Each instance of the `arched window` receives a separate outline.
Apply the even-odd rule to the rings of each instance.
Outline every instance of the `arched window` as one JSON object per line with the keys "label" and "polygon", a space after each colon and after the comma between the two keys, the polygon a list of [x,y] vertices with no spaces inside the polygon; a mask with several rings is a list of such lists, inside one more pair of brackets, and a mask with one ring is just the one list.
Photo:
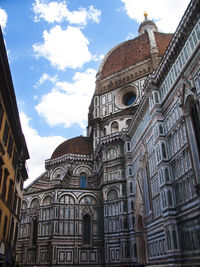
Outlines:
{"label": "arched window", "polygon": [[118,198],[118,194],[116,190],[115,189],[111,189],[108,193],[107,195],[107,199],[110,200],[114,200]]}
{"label": "arched window", "polygon": [[22,209],[27,209],[27,202],[26,201],[22,201]]}
{"label": "arched window", "polygon": [[116,121],[112,123],[111,126],[111,133],[115,133],[119,131],[118,121],[117,123]]}
{"label": "arched window", "polygon": [[43,201],[43,206],[47,206],[51,204],[52,199],[51,196],[46,196]]}
{"label": "arched window", "polygon": [[83,172],[80,177],[80,187],[82,188],[86,188],[86,176]]}
{"label": "arched window", "polygon": [[92,231],[91,226],[91,216],[88,214],[87,214],[83,216],[83,243],[86,244],[90,244],[91,242],[91,235],[92,237],[91,229]]}
{"label": "arched window", "polygon": [[39,207],[39,200],[35,198],[34,198],[31,203],[31,208],[35,208]]}

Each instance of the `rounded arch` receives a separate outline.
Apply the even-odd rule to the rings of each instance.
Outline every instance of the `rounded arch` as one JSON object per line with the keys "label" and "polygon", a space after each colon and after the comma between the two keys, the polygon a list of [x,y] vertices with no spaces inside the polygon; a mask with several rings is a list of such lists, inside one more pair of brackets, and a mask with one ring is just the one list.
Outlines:
{"label": "rounded arch", "polygon": [[45,206],[50,205],[52,202],[52,196],[48,194],[49,195],[45,195],[42,200],[42,205]]}
{"label": "rounded arch", "polygon": [[23,200],[22,203],[22,209],[27,209],[28,207],[28,202],[25,200]]}
{"label": "rounded arch", "polygon": [[189,115],[190,113],[190,107],[194,102],[194,96],[191,92],[189,95],[188,94],[185,100],[185,102],[183,108],[183,112],[185,116]]}
{"label": "rounded arch", "polygon": [[73,196],[70,194],[63,193],[63,194],[59,196],[59,203],[62,204],[75,204],[75,200],[74,196]]}
{"label": "rounded arch", "polygon": [[73,174],[76,176],[80,176],[82,174],[80,173],[85,173],[87,177],[88,176],[91,176],[92,174],[92,168],[88,167],[90,166],[84,165],[79,166],[81,165],[78,166],[74,168],[76,169],[73,170]]}
{"label": "rounded arch", "polygon": [[116,121],[115,121],[111,123],[111,133],[115,133],[119,131],[119,123]]}
{"label": "rounded arch", "polygon": [[107,193],[107,200],[114,200],[118,199],[118,193],[116,189],[110,189]]}
{"label": "rounded arch", "polygon": [[32,199],[30,203],[30,208],[32,208],[39,207],[39,203],[40,203],[39,199],[35,197],[35,198]]}
{"label": "rounded arch", "polygon": [[91,194],[85,194],[81,196],[80,197],[78,201],[79,204],[86,204],[97,205],[99,202],[98,198],[95,196]]}

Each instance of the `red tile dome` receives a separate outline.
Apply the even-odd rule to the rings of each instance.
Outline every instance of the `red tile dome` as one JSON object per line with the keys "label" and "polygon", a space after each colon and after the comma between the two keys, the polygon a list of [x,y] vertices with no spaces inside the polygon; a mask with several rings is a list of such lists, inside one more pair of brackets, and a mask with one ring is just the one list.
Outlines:
{"label": "red tile dome", "polygon": [[93,152],[93,148],[92,139],[88,137],[78,136],[80,137],[77,137],[70,139],[67,140],[62,143],[56,148],[51,157],[51,159],[54,159],[62,156],[66,154],[76,154],[87,155],[91,155]]}
{"label": "red tile dome", "polygon": [[[113,74],[123,70],[131,66],[150,58],[151,57],[150,48],[150,42],[149,37],[147,32],[146,32],[131,40],[122,43],[116,46],[107,54],[102,63],[99,70],[101,78],[105,78]],[[173,34],[169,34],[154,32],[156,42],[159,53],[162,56],[171,39]]]}

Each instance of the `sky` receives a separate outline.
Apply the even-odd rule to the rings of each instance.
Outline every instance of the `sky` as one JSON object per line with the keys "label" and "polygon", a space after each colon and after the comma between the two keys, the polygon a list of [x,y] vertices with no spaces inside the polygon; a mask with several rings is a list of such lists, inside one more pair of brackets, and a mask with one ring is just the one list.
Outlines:
{"label": "sky", "polygon": [[171,33],[175,31],[182,16],[190,0],[78,0],[4,0],[0,0],[0,23],[2,28],[8,56],[22,126],[30,156],[27,163],[29,178],[25,183],[25,187],[45,171],[45,160],[49,159],[58,145],[67,139],[86,134],[88,110],[95,88],[95,77],[102,60],[110,50],[116,45],[127,40],[137,37],[139,24],[144,20],[144,12],[148,12],[148,18],[155,22],[160,32]]}

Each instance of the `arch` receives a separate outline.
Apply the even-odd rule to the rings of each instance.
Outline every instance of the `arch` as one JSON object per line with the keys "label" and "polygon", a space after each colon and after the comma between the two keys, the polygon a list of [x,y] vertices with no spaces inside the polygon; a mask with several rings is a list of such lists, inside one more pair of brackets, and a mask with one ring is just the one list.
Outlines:
{"label": "arch", "polygon": [[128,128],[129,127],[132,120],[133,119],[127,119],[126,122],[126,127]]}
{"label": "arch", "polygon": [[27,201],[23,200],[22,203],[22,209],[27,209],[28,205]]}
{"label": "arch", "polygon": [[51,195],[47,195],[45,196],[44,197],[42,203],[43,206],[46,206],[51,204],[52,202],[52,196]]}
{"label": "arch", "polygon": [[89,166],[85,165],[81,165],[80,167],[80,165],[76,167],[73,171],[73,175],[78,176],[82,175],[81,174],[81,173],[85,173],[87,177],[88,176],[91,176],[92,174],[92,170]]}
{"label": "arch", "polygon": [[63,195],[59,197],[59,203],[62,204],[75,204],[75,200],[74,197],[69,194],[63,194]]}
{"label": "arch", "polygon": [[97,198],[96,197],[96,196],[89,194],[85,194],[87,195],[81,196],[81,198],[79,200],[79,204],[86,204],[97,205],[99,202]]}
{"label": "arch", "polygon": [[113,189],[112,189],[108,191],[107,196],[107,200],[114,200],[118,199],[118,194],[117,190]]}
{"label": "arch", "polygon": [[115,133],[119,131],[119,125],[117,121],[115,121],[111,123],[111,133]]}
{"label": "arch", "polygon": [[38,198],[34,198],[31,200],[30,207],[33,208],[39,207],[39,199]]}
{"label": "arch", "polygon": [[92,231],[92,223],[91,216],[89,214],[85,214],[83,217],[83,243],[87,245],[89,245],[91,243]]}

